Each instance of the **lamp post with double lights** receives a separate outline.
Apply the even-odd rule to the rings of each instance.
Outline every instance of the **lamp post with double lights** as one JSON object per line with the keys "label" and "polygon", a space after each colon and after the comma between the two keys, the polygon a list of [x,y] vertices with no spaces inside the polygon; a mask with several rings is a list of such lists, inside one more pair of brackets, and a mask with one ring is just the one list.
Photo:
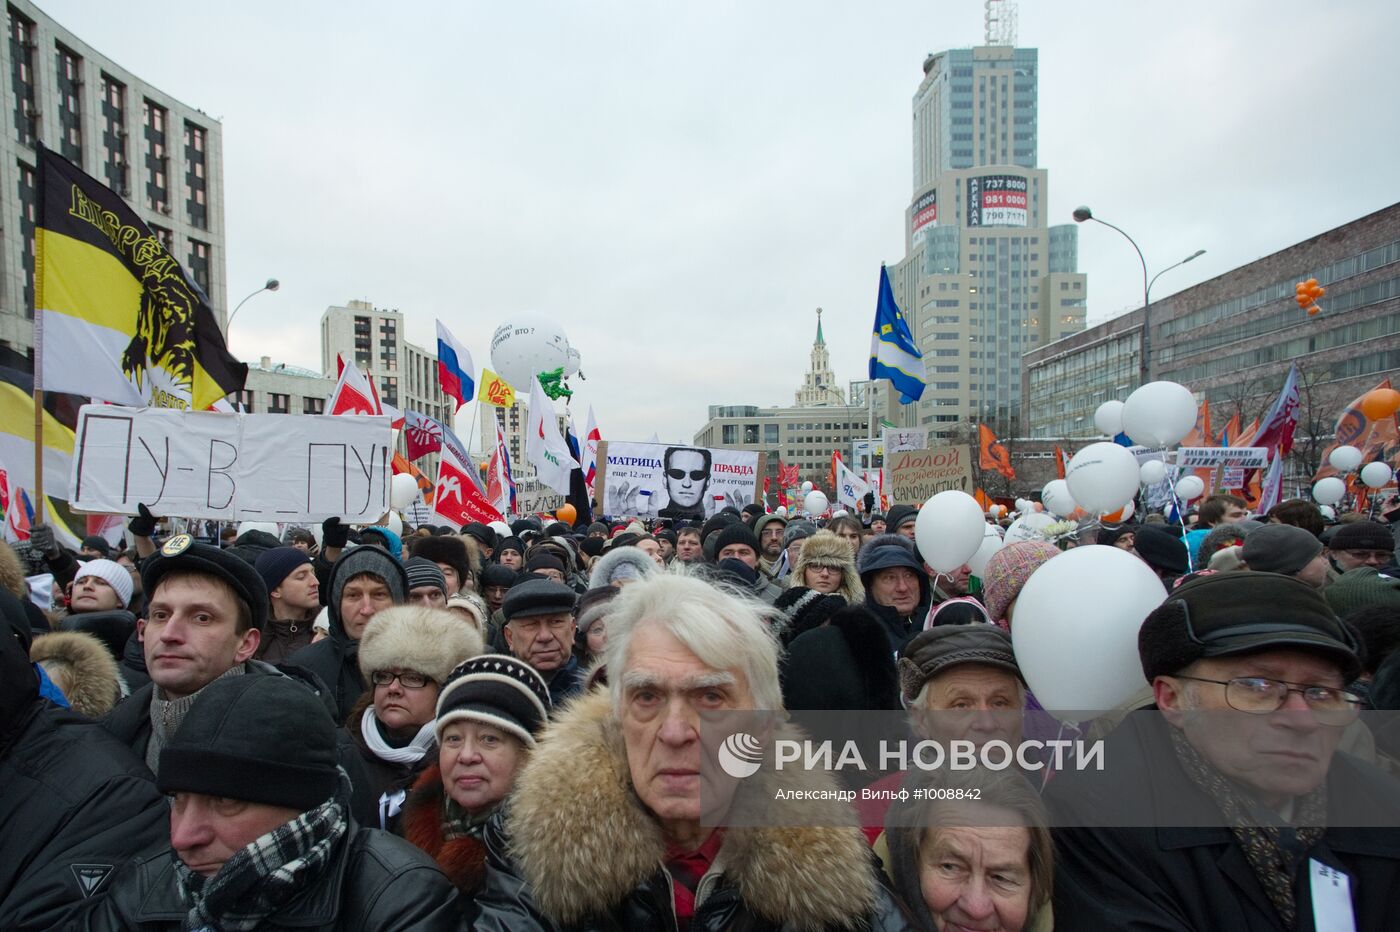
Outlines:
{"label": "lamp post with double lights", "polygon": [[1142,349],[1140,357],[1140,384],[1146,384],[1149,378],[1151,333],[1150,318],[1150,290],[1155,281],[1164,273],[1192,261],[1205,253],[1205,249],[1199,249],[1181,260],[1163,269],[1149,279],[1145,258],[1139,246],[1127,232],[1115,225],[1096,217],[1088,206],[1080,206],[1073,211],[1073,218],[1078,224],[1091,220],[1114,230],[1124,237],[1133,247],[1140,261],[1143,275],[1144,300],[1143,311],[1143,328]]}

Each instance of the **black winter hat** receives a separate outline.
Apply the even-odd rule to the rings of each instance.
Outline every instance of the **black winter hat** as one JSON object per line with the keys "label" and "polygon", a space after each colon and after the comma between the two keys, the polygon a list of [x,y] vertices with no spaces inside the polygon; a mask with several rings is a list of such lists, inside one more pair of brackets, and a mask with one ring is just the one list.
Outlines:
{"label": "black winter hat", "polygon": [[439,742],[445,727],[459,720],[470,720],[497,727],[515,736],[527,747],[535,747],[535,737],[547,722],[552,705],[547,685],[539,673],[528,664],[510,655],[484,654],[467,660],[453,670],[442,689],[437,702],[435,728]]}
{"label": "black winter hat", "polygon": [[163,793],[187,792],[286,807],[305,811],[323,804],[337,792],[339,779],[336,751],[336,726],[321,699],[303,684],[288,676],[255,673],[217,679],[200,693],[174,735],[160,751],[156,785]]}
{"label": "black winter hat", "polygon": [[784,591],[775,602],[775,607],[785,612],[790,620],[783,634],[784,641],[789,641],[804,632],[820,626],[828,621],[830,617],[846,605],[845,599],[835,594],[826,594],[804,586],[794,586]]}
{"label": "black winter hat", "polygon": [[1177,575],[1183,575],[1189,571],[1187,549],[1183,541],[1169,532],[1154,525],[1142,525],[1135,531],[1134,542],[1134,550],[1153,569]]}
{"label": "black winter hat", "polygon": [[571,588],[549,579],[537,578],[521,582],[510,589],[502,603],[502,612],[507,622],[513,619],[573,611],[578,596]]}
{"label": "black winter hat", "polygon": [[423,557],[414,556],[405,562],[404,566],[410,590],[425,586],[435,586],[443,592],[445,597],[447,593],[447,585],[445,575],[439,566],[433,561]]}
{"label": "black winter hat", "polygon": [[501,539],[494,549],[493,558],[498,561],[502,553],[508,550],[512,550],[519,553],[523,556],[526,549],[525,545],[519,537],[512,536]]}
{"label": "black winter hat", "polygon": [[737,558],[726,558],[718,561],[714,572],[717,579],[725,581],[742,589],[752,589],[758,580],[757,570]]}
{"label": "black winter hat", "polygon": [[269,603],[269,594],[262,578],[252,564],[228,551],[209,545],[198,543],[188,534],[179,534],[167,540],[157,554],[147,560],[142,569],[143,588],[148,599],[154,596],[161,580],[172,572],[189,572],[215,576],[230,585],[237,596],[249,608],[253,627],[262,630],[265,626]]}
{"label": "black winter hat", "polygon": [[1329,548],[1333,551],[1364,550],[1393,551],[1396,547],[1396,539],[1387,527],[1375,521],[1358,521],[1351,523],[1340,525],[1331,538]]}
{"label": "black winter hat", "polygon": [[488,587],[501,586],[510,587],[516,584],[518,575],[514,569],[500,564],[487,564],[482,570],[478,580],[480,586],[483,590]]}
{"label": "black winter hat", "polygon": [[1173,675],[1200,658],[1258,652],[1273,648],[1293,648],[1327,654],[1340,665],[1348,681],[1361,671],[1356,641],[1350,630],[1340,622],[1318,589],[1291,576],[1254,571],[1216,574],[1193,579],[1178,586],[1165,601],[1148,615],[1138,634],[1139,654],[1145,676],[1150,683],[1157,675]]}
{"label": "black winter hat", "polygon": [[479,522],[472,522],[463,527],[462,532],[471,536],[485,546],[494,550],[497,543],[497,532],[487,525]]}
{"label": "black winter hat", "polygon": [[90,549],[95,551],[103,558],[110,558],[111,550],[110,543],[101,535],[89,535],[82,540],[81,545],[81,549]]}
{"label": "black winter hat", "polygon": [[893,533],[901,526],[917,519],[918,511],[915,507],[907,504],[895,504],[890,510],[886,519],[886,533]]}
{"label": "black winter hat", "polygon": [[308,553],[298,548],[288,546],[269,549],[258,557],[255,566],[269,594],[278,588],[287,577],[301,566],[313,562]]}
{"label": "black winter hat", "polygon": [[457,536],[436,536],[414,539],[410,546],[411,556],[424,558],[435,563],[450,565],[457,572],[459,581],[464,583],[470,578],[470,559],[466,544]]}
{"label": "black winter hat", "polygon": [[567,572],[564,562],[554,554],[544,551],[538,551],[530,556],[524,568],[526,572],[536,572],[541,569],[553,569],[563,574]]}
{"label": "black winter hat", "polygon": [[713,516],[705,521],[701,527],[700,534],[702,542],[706,540],[711,535],[736,522],[738,520],[731,515],[721,513]]}
{"label": "black winter hat", "polygon": [[715,552],[717,556],[727,547],[733,545],[749,546],[756,556],[761,553],[758,539],[751,528],[741,522],[736,522],[721,530],[717,536],[715,544]]}
{"label": "black winter hat", "polygon": [[580,551],[590,557],[597,557],[602,554],[607,544],[607,540],[603,538],[599,538],[589,537],[580,542],[579,547]]}

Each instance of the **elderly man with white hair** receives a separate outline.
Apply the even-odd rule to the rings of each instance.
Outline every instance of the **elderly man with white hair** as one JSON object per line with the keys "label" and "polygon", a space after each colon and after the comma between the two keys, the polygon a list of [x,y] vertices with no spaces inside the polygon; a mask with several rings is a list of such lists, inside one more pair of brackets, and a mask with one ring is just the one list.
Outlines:
{"label": "elderly man with white hair", "polygon": [[[766,606],[691,576],[669,572],[629,585],[612,603],[605,657],[610,684],[578,699],[548,728],[518,781],[507,815],[487,827],[488,876],[473,908],[471,927],[478,930],[561,929],[659,930],[908,928],[877,877],[860,831],[854,827],[720,827],[738,784],[721,784],[702,763],[701,714],[781,709],[777,644],[769,630]],[[803,776],[812,791],[835,789],[829,774],[812,770]]]}

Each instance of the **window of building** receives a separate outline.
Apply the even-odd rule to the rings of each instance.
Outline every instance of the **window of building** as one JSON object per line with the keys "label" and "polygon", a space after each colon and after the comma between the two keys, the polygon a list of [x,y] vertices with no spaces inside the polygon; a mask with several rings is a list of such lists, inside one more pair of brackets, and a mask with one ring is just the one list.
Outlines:
{"label": "window of building", "polygon": [[56,50],[60,134],[59,151],[66,158],[78,165],[82,164],[81,100],[81,57],[59,43]]}
{"label": "window of building", "polygon": [[309,415],[319,415],[324,414],[325,404],[325,398],[304,397],[303,400],[303,413]]}
{"label": "window of building", "polygon": [[8,9],[10,24],[10,50],[12,66],[12,88],[14,121],[18,139],[21,144],[32,148],[36,142],[38,114],[35,95],[34,53],[35,49],[35,24],[11,5]]}
{"label": "window of building", "polygon": [[246,389],[236,392],[234,398],[234,405],[241,411],[249,413],[254,412],[254,391],[250,389]]}
{"label": "window of building", "polygon": [[172,230],[153,224],[148,225],[153,235],[166,251],[173,255],[174,247],[174,235]]}
{"label": "window of building", "polygon": [[268,393],[268,413],[282,414],[286,414],[290,412],[290,395],[283,393]]}
{"label": "window of building", "polygon": [[721,426],[721,443],[724,445],[734,445],[737,443],[738,431],[738,425],[727,424]]}
{"label": "window of building", "polygon": [[121,83],[105,73],[101,75],[102,89],[101,120],[102,130],[103,168],[106,182],[115,192],[124,197],[129,196],[128,161],[126,151],[127,134],[125,128],[125,107],[126,87]]}
{"label": "window of building", "polygon": [[202,289],[207,297],[210,291],[210,275],[211,265],[209,244],[190,239],[189,271],[196,284]]}
{"label": "window of building", "polygon": [[149,99],[143,99],[143,121],[146,144],[146,208],[167,214],[171,212],[169,201],[167,134],[168,111]]}
{"label": "window of building", "polygon": [[34,314],[34,294],[33,283],[35,263],[35,231],[37,215],[37,179],[35,170],[22,161],[18,162],[18,189],[20,208],[20,233],[22,244],[22,262],[24,270],[24,313],[26,318],[32,319]]}
{"label": "window of building", "polygon": [[393,406],[398,406],[398,377],[382,377],[380,385],[381,402]]}
{"label": "window of building", "polygon": [[187,213],[191,224],[201,229],[208,229],[207,178],[207,130],[189,121],[184,122],[184,138],[186,170],[184,187]]}
{"label": "window of building", "polygon": [[779,435],[779,425],[775,424],[764,424],[764,443],[767,447],[776,445],[780,442]]}

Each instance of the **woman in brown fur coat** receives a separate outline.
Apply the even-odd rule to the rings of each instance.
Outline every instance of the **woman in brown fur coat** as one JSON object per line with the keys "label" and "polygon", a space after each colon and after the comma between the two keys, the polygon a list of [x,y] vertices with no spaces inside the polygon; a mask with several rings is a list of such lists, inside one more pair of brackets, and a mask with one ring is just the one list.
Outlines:
{"label": "woman in brown fur coat", "polygon": [[439,697],[435,725],[439,750],[437,761],[420,775],[404,804],[397,830],[405,839],[429,854],[463,895],[476,894],[484,881],[486,852],[481,839],[482,829],[514,787],[515,778],[535,746],[535,737],[546,722],[551,707],[547,684],[533,668],[511,656],[487,654],[471,659],[453,671]]}

